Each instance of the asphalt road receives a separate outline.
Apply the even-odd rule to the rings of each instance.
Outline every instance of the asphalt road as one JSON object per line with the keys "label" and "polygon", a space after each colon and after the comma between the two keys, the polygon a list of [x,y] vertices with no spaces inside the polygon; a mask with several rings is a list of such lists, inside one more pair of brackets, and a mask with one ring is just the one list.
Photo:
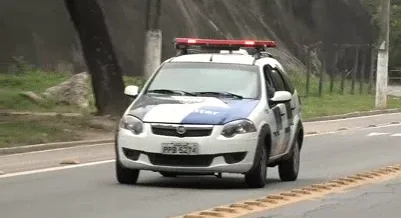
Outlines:
{"label": "asphalt road", "polygon": [[12,155],[0,156],[0,170],[6,173],[14,173],[24,171],[35,170],[52,167],[56,167],[60,166],[60,163],[66,160],[70,160],[79,161],[80,163],[84,163],[107,160],[113,159],[115,157],[113,144],[99,144],[101,145],[85,146],[66,148],[56,149],[52,150],[35,152],[15,154]]}
{"label": "asphalt road", "polygon": [[261,218],[334,218],[342,217],[385,218],[390,218],[399,217],[401,213],[401,209],[400,205],[401,199],[401,177],[382,183],[372,185],[364,186],[360,188],[340,194],[333,194],[323,198],[309,201],[305,201],[295,204],[286,206],[266,212],[252,215],[248,217]]}
{"label": "asphalt road", "polygon": [[125,186],[117,184],[114,175],[114,164],[110,163],[64,170],[9,177],[0,178],[0,217],[11,218],[29,217],[34,218],[68,218],[73,217],[77,218],[142,217],[168,217],[242,200],[258,197],[313,183],[317,183],[337,177],[400,162],[401,147],[399,142],[401,138],[401,124],[396,126],[340,132],[335,134],[319,135],[306,138],[302,154],[300,177],[298,181],[285,183],[278,181],[277,168],[270,168],[269,174],[270,182],[265,188],[256,190],[246,188],[242,176],[230,175],[223,175],[222,179],[212,177],[176,178],[163,178],[159,174],[147,172],[141,173],[138,186]]}

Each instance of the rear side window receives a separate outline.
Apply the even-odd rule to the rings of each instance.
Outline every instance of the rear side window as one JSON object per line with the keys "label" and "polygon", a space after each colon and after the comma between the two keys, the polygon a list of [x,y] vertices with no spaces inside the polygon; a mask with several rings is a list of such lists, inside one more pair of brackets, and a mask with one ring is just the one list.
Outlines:
{"label": "rear side window", "polygon": [[274,86],[277,92],[278,91],[287,91],[286,88],[284,80],[282,78],[279,73],[276,69],[272,69],[270,72],[273,80]]}
{"label": "rear side window", "polygon": [[295,89],[290,79],[287,75],[280,71],[278,71],[279,74],[284,82],[285,85],[287,90],[285,91],[289,91],[292,95],[295,91]]}

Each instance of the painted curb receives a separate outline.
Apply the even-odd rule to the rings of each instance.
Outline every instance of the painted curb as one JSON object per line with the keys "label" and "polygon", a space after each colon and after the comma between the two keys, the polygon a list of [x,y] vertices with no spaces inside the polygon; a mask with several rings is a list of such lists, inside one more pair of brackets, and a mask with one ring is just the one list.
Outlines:
{"label": "painted curb", "polygon": [[376,110],[368,111],[363,111],[355,112],[344,114],[337,115],[325,116],[320,117],[303,119],[304,123],[305,122],[326,121],[342,119],[358,117],[361,117],[375,115],[384,114],[399,113],[401,112],[401,108],[397,108],[393,109]]}
{"label": "painted curb", "polygon": [[74,147],[81,146],[88,146],[90,145],[114,143],[114,139],[103,139],[101,140],[97,140],[77,141],[63,142],[51,143],[41,144],[22,146],[3,148],[0,149],[0,156],[5,155],[7,155],[19,153],[23,153],[36,151],[47,150],[62,148]]}
{"label": "painted curb", "polygon": [[386,181],[397,177],[401,175],[401,163],[392,165],[347,176],[327,181],[323,183],[314,184],[299,188],[293,189],[275,194],[271,194],[257,198],[232,203],[225,205],[221,205],[208,209],[192,212],[171,218],[208,218],[219,217],[234,218],[252,215],[258,213],[265,213],[270,210],[303,201],[319,198],[323,198],[330,194],[336,194],[349,189],[356,188],[374,183]]}

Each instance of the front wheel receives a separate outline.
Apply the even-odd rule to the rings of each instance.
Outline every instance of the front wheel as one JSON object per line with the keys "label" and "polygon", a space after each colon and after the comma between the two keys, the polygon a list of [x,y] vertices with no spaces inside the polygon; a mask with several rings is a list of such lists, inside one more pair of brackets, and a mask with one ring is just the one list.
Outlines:
{"label": "front wheel", "polygon": [[258,148],[255,155],[257,155],[256,159],[256,163],[250,171],[245,174],[245,181],[248,186],[252,188],[264,188],[267,182],[267,158],[268,160],[266,148],[265,146],[259,146],[259,150]]}
{"label": "front wheel", "polygon": [[291,157],[287,160],[284,161],[279,164],[278,168],[279,172],[279,176],[282,181],[293,181],[297,180],[299,172],[300,160],[300,151],[298,141],[296,141],[293,146]]}
{"label": "front wheel", "polygon": [[139,172],[141,171],[134,169],[130,169],[123,166],[118,159],[115,162],[116,173],[117,181],[121,184],[136,184],[139,176]]}

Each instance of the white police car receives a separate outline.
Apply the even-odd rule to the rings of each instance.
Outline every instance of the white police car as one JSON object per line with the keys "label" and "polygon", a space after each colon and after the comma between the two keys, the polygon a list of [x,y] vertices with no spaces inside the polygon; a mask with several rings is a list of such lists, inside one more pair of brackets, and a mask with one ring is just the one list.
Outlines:
{"label": "white police car", "polygon": [[[165,176],[190,175],[214,175],[221,176],[221,173],[237,173],[245,175],[245,181],[251,188],[265,187],[267,167],[278,166],[279,174],[282,181],[295,181],[298,176],[301,149],[304,136],[303,126],[300,116],[300,103],[298,95],[281,64],[275,59],[264,52],[267,47],[275,47],[275,41],[221,40],[176,38],[175,44],[180,54],[163,62],[159,68],[149,79],[139,93],[137,86],[126,86],[125,94],[135,99],[124,114],[120,122],[115,141],[116,153],[116,179],[123,184],[136,184],[140,170],[159,172]],[[250,55],[239,48],[250,48],[256,51],[256,55]],[[193,48],[201,48],[197,54],[188,53]]]}

